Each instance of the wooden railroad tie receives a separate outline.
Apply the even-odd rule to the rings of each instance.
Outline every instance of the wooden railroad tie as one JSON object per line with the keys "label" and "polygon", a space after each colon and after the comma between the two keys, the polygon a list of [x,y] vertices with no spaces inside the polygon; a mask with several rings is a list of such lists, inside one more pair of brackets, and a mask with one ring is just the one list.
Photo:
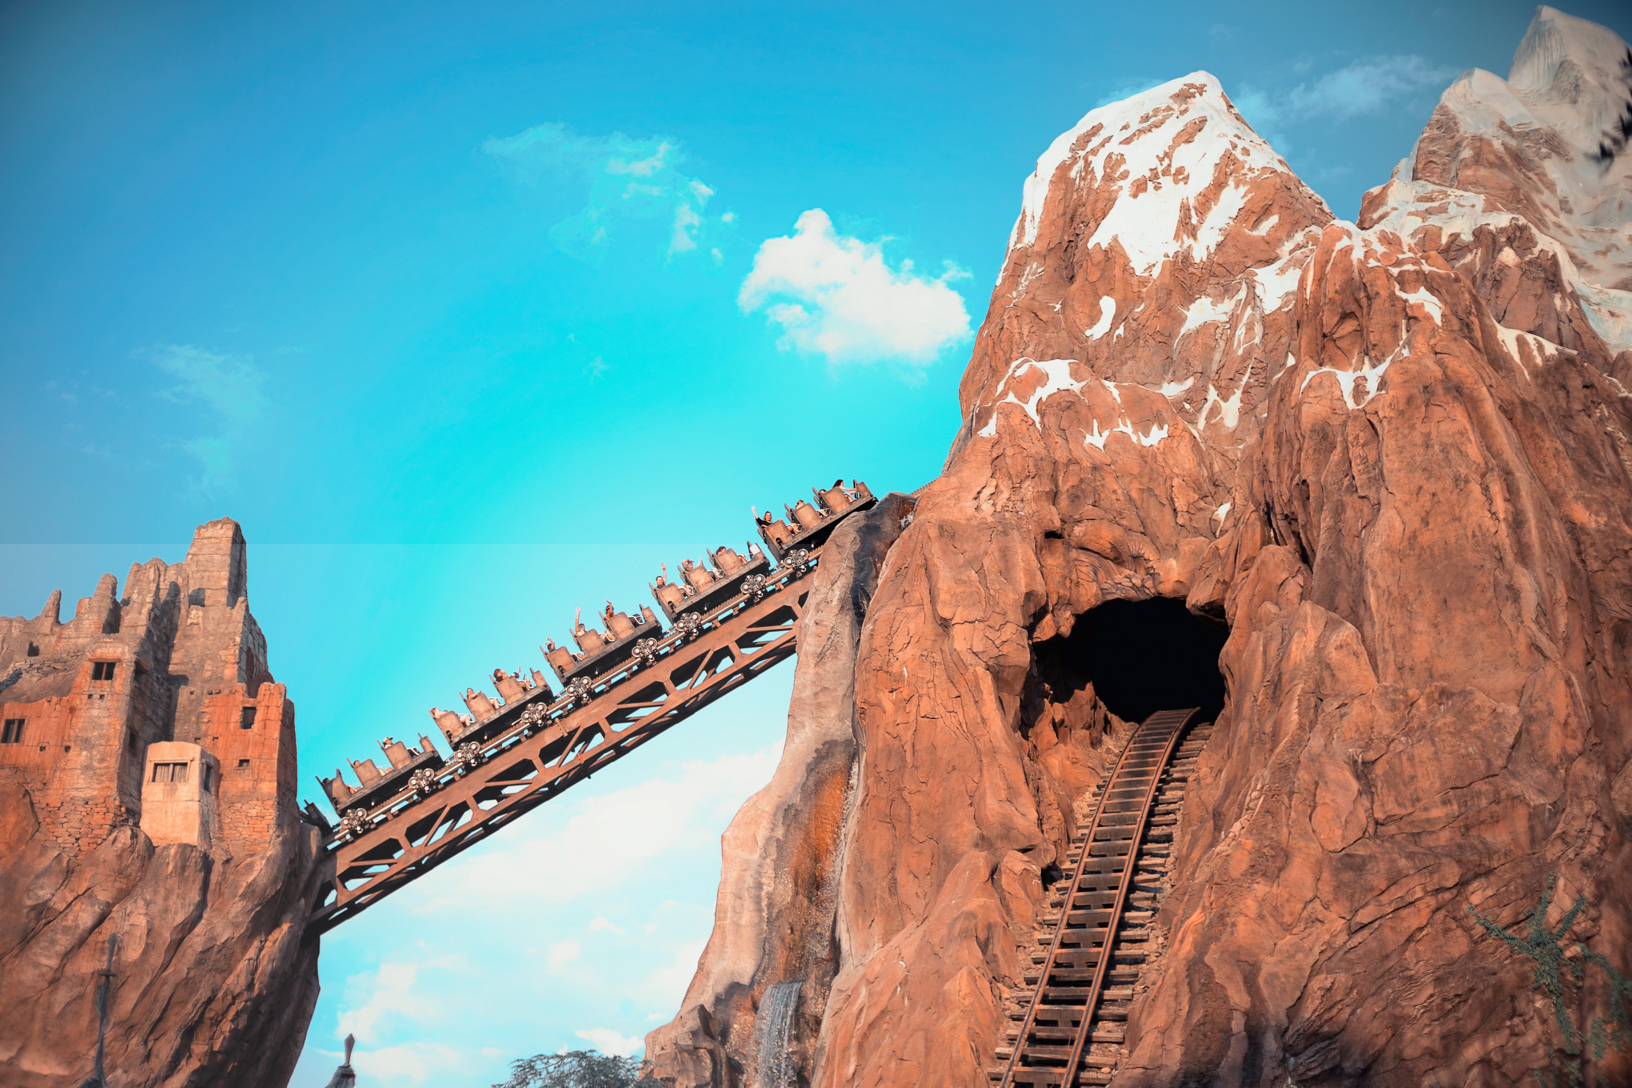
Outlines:
{"label": "wooden railroad tie", "polygon": [[1194,724],[1195,709],[1158,711],[1145,720],[1129,738],[1111,772],[1090,795],[1067,859],[1068,878],[1057,882],[1024,981],[1031,989],[1020,1003],[1010,1006],[1007,1041],[995,1055],[1004,1063],[988,1070],[990,1079],[1001,1088],[1022,1085],[1059,1087],[1108,1084],[1124,1043],[1134,988],[1146,959],[1158,893],[1171,861],[1171,845],[1186,785],[1211,729],[1211,723]]}

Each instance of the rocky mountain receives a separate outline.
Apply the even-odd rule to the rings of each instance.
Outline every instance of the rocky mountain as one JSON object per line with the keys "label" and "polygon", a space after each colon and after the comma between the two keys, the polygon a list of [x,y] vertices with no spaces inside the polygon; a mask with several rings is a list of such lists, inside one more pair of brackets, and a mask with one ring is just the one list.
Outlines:
{"label": "rocky mountain", "polygon": [[[1221,708],[1180,815],[1153,961],[1135,994],[1114,1086],[1517,1084],[1545,1062],[1551,1024],[1527,963],[1484,939],[1468,907],[1513,927],[1555,874],[1554,924],[1578,894],[1588,900],[1571,933],[1627,966],[1632,912],[1624,894],[1632,829],[1632,248],[1627,138],[1632,132],[1632,51],[1607,29],[1541,7],[1505,79],[1476,70],[1451,85],[1412,153],[1351,224],[1337,219],[1239,115],[1213,76],[1198,72],[1087,115],[1039,158],[960,392],[964,421],[940,477],[830,542],[805,619],[787,749],[775,779],[732,822],[714,932],[678,1019],[648,1036],[648,1077],[676,1086],[762,1084],[766,1031],[787,1031],[802,1082],[823,1088],[985,1083],[1081,798],[1100,778],[1126,718],[1221,683]],[[1214,660],[1186,625],[1211,624],[1227,639]]]}
{"label": "rocky mountain", "polygon": [[1542,8],[1518,50],[1508,80],[1478,69],[1465,73],[1445,93],[1420,141],[1386,184],[1367,194],[1359,221],[1364,229],[1389,231],[1422,251],[1434,250],[1467,277],[1510,339],[1510,353],[1545,351],[1545,346],[1513,334],[1526,333],[1585,356],[1626,385],[1632,373],[1622,353],[1632,347],[1632,80],[1632,56],[1618,36],[1550,8]]}

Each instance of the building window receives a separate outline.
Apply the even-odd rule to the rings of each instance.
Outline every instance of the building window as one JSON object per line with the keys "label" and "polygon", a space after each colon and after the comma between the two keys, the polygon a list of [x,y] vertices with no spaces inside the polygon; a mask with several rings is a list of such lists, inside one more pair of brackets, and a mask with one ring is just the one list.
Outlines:
{"label": "building window", "polygon": [[243,770],[248,769],[250,765],[250,760],[246,758],[237,760],[237,765],[238,769]]}
{"label": "building window", "polygon": [[118,662],[104,661],[98,661],[93,663],[92,681],[112,681],[115,675]]}
{"label": "building window", "polygon": [[26,719],[20,718],[4,719],[3,730],[0,734],[0,743],[12,744],[21,742]]}
{"label": "building window", "polygon": [[240,719],[240,728],[244,730],[248,730],[253,728],[256,717],[256,707],[252,706],[242,707]]}
{"label": "building window", "polygon": [[202,765],[201,778],[201,784],[204,791],[210,792],[212,784],[212,767],[207,763]]}
{"label": "building window", "polygon": [[152,781],[156,783],[184,782],[188,781],[188,762],[173,762],[169,763],[154,763]]}
{"label": "building window", "polygon": [[128,751],[134,754],[138,751],[139,742],[136,728],[131,728],[127,733],[127,747]]}

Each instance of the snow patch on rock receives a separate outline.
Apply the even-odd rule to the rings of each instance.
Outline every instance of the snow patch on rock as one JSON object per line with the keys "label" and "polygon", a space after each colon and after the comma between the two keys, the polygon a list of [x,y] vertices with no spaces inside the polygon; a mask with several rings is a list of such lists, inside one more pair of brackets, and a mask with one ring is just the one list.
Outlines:
{"label": "snow patch on rock", "polygon": [[1185,309],[1185,319],[1175,336],[1176,340],[1192,330],[1206,324],[1228,320],[1240,298],[1240,293],[1232,297],[1221,301],[1215,300],[1206,295],[1200,296]]}
{"label": "snow patch on rock", "polygon": [[1085,338],[1092,340],[1099,339],[1109,329],[1114,317],[1116,309],[1116,299],[1112,296],[1107,295],[1100,298],[1100,317],[1091,328],[1084,331]]}
{"label": "snow patch on rock", "polygon": [[[1021,406],[1040,430],[1039,406],[1057,392],[1081,389],[1084,383],[1075,381],[1069,376],[1072,359],[1037,360],[1022,358],[1012,364],[999,389],[1000,394],[1008,390],[993,407],[991,419],[977,434],[983,437],[995,437],[998,423],[998,410],[1005,402]],[[1045,376],[1045,382],[1031,393],[1025,401],[1020,400],[1009,387],[1016,378],[1032,369],[1041,371]]]}
{"label": "snow patch on rock", "polygon": [[[989,420],[976,434],[981,437],[997,436],[999,411],[1004,404],[1015,404],[1025,411],[1040,431],[1041,427],[1040,411],[1042,404],[1055,394],[1068,391],[1079,392],[1091,382],[1096,382],[1109,393],[1119,406],[1123,403],[1118,383],[1093,379],[1078,382],[1070,376],[1073,359],[1036,360],[1022,357],[1012,364],[999,389],[1000,398],[994,406]],[[1119,413],[1115,422],[1106,430],[1097,418],[1091,419],[1091,429],[1085,436],[1086,443],[1103,450],[1107,439],[1117,432],[1125,434],[1137,445],[1148,448],[1156,447],[1171,434],[1167,423],[1154,423],[1142,434],[1126,416]],[[1044,380],[1022,400],[1012,388],[1020,378],[1032,371],[1040,372]],[[1168,383],[1161,388],[1164,395],[1173,395],[1188,387],[1187,383]]]}
{"label": "snow patch on rock", "polygon": [[1198,426],[1205,426],[1211,409],[1216,405],[1219,409],[1219,420],[1226,429],[1233,429],[1238,425],[1241,404],[1246,383],[1245,379],[1229,398],[1221,397],[1214,385],[1209,385],[1207,397],[1197,418]]}
{"label": "snow patch on rock", "polygon": [[1278,265],[1249,268],[1248,273],[1253,279],[1263,312],[1270,313],[1279,310],[1295,292],[1305,264],[1304,253],[1299,250],[1286,255]]}
{"label": "snow patch on rock", "polygon": [[1098,420],[1094,418],[1092,430],[1084,436],[1085,443],[1103,450],[1109,437],[1117,433],[1123,433],[1138,445],[1149,448],[1159,445],[1169,434],[1170,430],[1168,424],[1153,424],[1149,432],[1141,434],[1136,431],[1130,421],[1124,417],[1120,417],[1114,426],[1107,430],[1102,429]]}
{"label": "snow patch on rock", "polygon": [[1548,361],[1557,355],[1563,349],[1551,341],[1531,333],[1513,329],[1497,324],[1497,331],[1507,352],[1527,378],[1531,376],[1529,368],[1525,366],[1523,354],[1520,347],[1521,342],[1528,344],[1535,359],[1544,362]]}
{"label": "snow patch on rock", "polygon": [[[1392,363],[1406,354],[1403,343],[1400,350],[1381,363],[1375,363],[1368,359],[1362,361],[1361,369],[1350,371],[1327,367],[1312,369],[1305,377],[1299,388],[1300,397],[1317,375],[1328,374],[1336,379],[1346,406],[1350,409],[1361,408],[1382,392],[1381,386],[1382,378]],[[1356,387],[1362,378],[1365,382],[1362,395],[1357,396]]]}
{"label": "snow patch on rock", "polygon": [[1400,291],[1396,287],[1396,294],[1408,304],[1415,303],[1421,306],[1428,312],[1435,324],[1443,325],[1443,308],[1439,300],[1425,289],[1420,287],[1409,293]]}

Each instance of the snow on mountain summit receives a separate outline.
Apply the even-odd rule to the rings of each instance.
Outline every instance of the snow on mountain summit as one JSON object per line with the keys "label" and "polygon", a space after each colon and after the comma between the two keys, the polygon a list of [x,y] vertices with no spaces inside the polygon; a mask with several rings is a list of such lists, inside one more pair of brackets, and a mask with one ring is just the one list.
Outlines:
{"label": "snow on mountain summit", "polygon": [[1250,178],[1265,172],[1291,172],[1286,164],[1237,112],[1214,75],[1200,70],[1118,102],[1094,109],[1049,146],[1024,184],[1022,210],[1011,235],[1010,248],[1034,246],[1052,189],[1059,184],[1121,187],[1086,243],[1088,247],[1119,241],[1139,275],[1151,275],[1159,263],[1184,247],[1196,258],[1204,260],[1242,205]]}
{"label": "snow on mountain summit", "polygon": [[1097,450],[1111,450],[1125,435],[1142,449],[1167,448],[1159,436],[1208,436],[1222,448],[1237,449],[1250,431],[1271,371],[1285,360],[1297,279],[1332,213],[1240,115],[1212,74],[1197,72],[1094,110],[1051,143],[1024,184],[1022,207],[962,392],[977,437],[996,435],[998,405],[1017,404],[1030,425],[1042,426],[1037,405],[1069,390],[1084,406],[1083,441]]}
{"label": "snow on mountain summit", "polygon": [[[1543,6],[1516,54],[1510,80],[1474,69],[1449,87],[1415,148],[1388,184],[1367,194],[1359,224],[1340,222],[1237,111],[1214,76],[1199,71],[1090,112],[1048,146],[1028,179],[995,291],[960,390],[969,441],[1004,441],[1010,428],[1085,446],[1120,466],[1187,456],[1193,442],[1231,459],[1254,440],[1272,395],[1328,397],[1352,412],[1387,393],[1399,365],[1409,374],[1443,320],[1457,327],[1477,325],[1470,286],[1496,323],[1501,346],[1522,369],[1566,353],[1632,388],[1632,261],[1632,54],[1613,32]],[[1368,301],[1345,322],[1365,324],[1366,339],[1344,333],[1314,353],[1296,341],[1310,317],[1301,301],[1363,279]]]}
{"label": "snow on mountain summit", "polygon": [[[1503,293],[1495,297],[1497,321],[1567,349],[1612,355],[1632,348],[1632,116],[1632,48],[1610,29],[1544,6],[1538,8],[1506,80],[1480,68],[1467,71],[1446,90],[1421,138],[1387,183],[1365,195],[1359,225],[1391,231],[1426,249],[1436,249],[1473,279],[1502,275],[1493,265],[1534,266],[1530,274],[1556,280],[1558,302],[1543,306],[1540,315],[1506,312]],[[1575,329],[1577,313],[1591,329]]]}
{"label": "snow on mountain summit", "polygon": [[1632,48],[1607,28],[1542,5],[1537,11],[1529,29],[1517,50],[1506,82],[1531,111],[1566,139],[1585,160],[1602,168],[1599,179],[1605,181],[1610,164],[1625,152],[1632,134]]}

